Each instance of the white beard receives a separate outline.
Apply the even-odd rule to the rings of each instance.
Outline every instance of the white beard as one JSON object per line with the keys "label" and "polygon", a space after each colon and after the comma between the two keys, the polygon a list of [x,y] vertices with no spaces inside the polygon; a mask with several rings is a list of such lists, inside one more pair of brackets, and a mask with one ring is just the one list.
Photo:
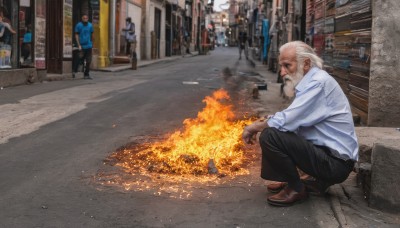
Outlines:
{"label": "white beard", "polygon": [[299,69],[296,73],[292,74],[288,74],[284,76],[284,83],[283,92],[286,97],[290,98],[294,97],[295,93],[295,88],[299,82],[303,79],[304,75],[304,72],[300,66],[298,66],[298,70]]}
{"label": "white beard", "polygon": [[300,68],[302,67],[298,66],[298,69],[296,73],[292,75],[289,74],[289,78],[290,77],[292,82],[293,82],[294,87],[296,87],[298,83],[302,80],[304,76],[304,71]]}
{"label": "white beard", "polygon": [[290,98],[294,97],[295,93],[295,85],[294,85],[292,77],[289,75],[285,75],[283,78],[284,82],[283,93],[284,97]]}

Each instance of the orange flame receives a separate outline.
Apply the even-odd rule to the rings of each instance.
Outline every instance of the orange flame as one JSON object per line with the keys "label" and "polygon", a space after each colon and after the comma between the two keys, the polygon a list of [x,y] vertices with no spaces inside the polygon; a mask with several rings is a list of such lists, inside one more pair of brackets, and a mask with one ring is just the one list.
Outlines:
{"label": "orange flame", "polygon": [[125,149],[110,156],[117,159],[117,164],[123,167],[129,172],[136,170],[145,172],[171,174],[184,174],[199,175],[210,174],[231,175],[248,173],[243,167],[246,160],[242,149],[243,145],[241,138],[244,125],[250,123],[250,120],[244,120],[234,121],[235,116],[232,110],[232,105],[225,104],[230,98],[226,90],[221,89],[214,92],[212,96],[208,96],[202,101],[206,103],[206,106],[198,115],[196,119],[187,119],[183,121],[184,126],[183,130],[174,132],[162,141]]}

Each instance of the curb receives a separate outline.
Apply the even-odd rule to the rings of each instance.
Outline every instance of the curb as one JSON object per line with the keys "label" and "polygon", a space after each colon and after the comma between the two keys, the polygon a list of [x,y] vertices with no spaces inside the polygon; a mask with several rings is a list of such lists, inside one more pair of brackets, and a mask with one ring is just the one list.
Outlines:
{"label": "curb", "polygon": [[343,212],[339,198],[337,197],[341,189],[338,188],[340,187],[336,184],[329,188],[329,192],[330,196],[329,199],[332,211],[333,211],[334,215],[338,222],[340,226],[341,227],[346,228],[344,227],[349,227],[345,216]]}
{"label": "curb", "polygon": [[[200,55],[197,53],[193,53],[190,55],[179,55],[168,57],[161,59],[151,60],[148,62],[143,62],[138,64],[136,68],[140,68],[155,64],[159,63],[176,61],[177,60],[183,58],[190,57],[194,57]],[[128,64],[114,67],[108,67],[104,68],[94,69],[91,71],[110,72],[119,72],[127,70],[132,70],[131,63]]]}
{"label": "curb", "polygon": [[[137,65],[137,68],[141,68],[144,67],[158,63],[169,62],[175,61],[181,58],[194,57],[200,55],[196,52],[192,52],[192,54],[190,55],[186,55],[186,54],[182,56],[180,55],[167,58],[160,59],[149,62],[145,62]],[[96,69],[91,69],[91,71],[100,72],[120,72],[128,70],[132,70],[131,64],[129,62],[129,64],[117,66],[115,67],[111,67]],[[59,81],[63,80],[72,79],[72,73],[65,73],[63,74],[46,74],[46,75],[43,79],[43,81]]]}

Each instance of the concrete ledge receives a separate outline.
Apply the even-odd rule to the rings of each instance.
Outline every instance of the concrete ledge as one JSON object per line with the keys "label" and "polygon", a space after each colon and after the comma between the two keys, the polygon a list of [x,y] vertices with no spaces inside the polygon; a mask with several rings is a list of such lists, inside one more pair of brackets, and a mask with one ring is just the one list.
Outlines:
{"label": "concrete ledge", "polygon": [[370,207],[389,212],[400,211],[400,176],[397,174],[400,169],[400,163],[398,162],[400,159],[400,131],[395,128],[373,127],[356,127],[356,133],[360,144],[359,157],[359,161],[356,167],[358,179],[358,183],[362,186]]}
{"label": "concrete ledge", "polygon": [[0,86],[2,87],[6,87],[20,85],[33,83],[42,80],[42,74],[37,75],[39,74],[38,73],[36,68],[22,68],[20,69],[1,70],[0,73]]}
{"label": "concrete ledge", "polygon": [[373,146],[374,143],[379,142],[383,140],[389,140],[396,141],[400,142],[400,131],[395,128],[381,127],[356,127],[356,134],[360,145],[365,145],[370,147],[374,147]]}
{"label": "concrete ledge", "polygon": [[371,188],[369,205],[374,208],[390,212],[400,212],[400,177],[399,173],[400,167],[400,141],[388,140],[384,140],[374,144],[372,151],[371,182]]}

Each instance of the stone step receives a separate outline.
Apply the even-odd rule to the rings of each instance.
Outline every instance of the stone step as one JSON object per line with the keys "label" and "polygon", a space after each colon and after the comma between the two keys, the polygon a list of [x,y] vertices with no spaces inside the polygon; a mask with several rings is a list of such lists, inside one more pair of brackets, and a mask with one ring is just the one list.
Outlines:
{"label": "stone step", "polygon": [[115,56],[113,60],[113,63],[116,64],[121,64],[130,63],[130,60],[128,56]]}

